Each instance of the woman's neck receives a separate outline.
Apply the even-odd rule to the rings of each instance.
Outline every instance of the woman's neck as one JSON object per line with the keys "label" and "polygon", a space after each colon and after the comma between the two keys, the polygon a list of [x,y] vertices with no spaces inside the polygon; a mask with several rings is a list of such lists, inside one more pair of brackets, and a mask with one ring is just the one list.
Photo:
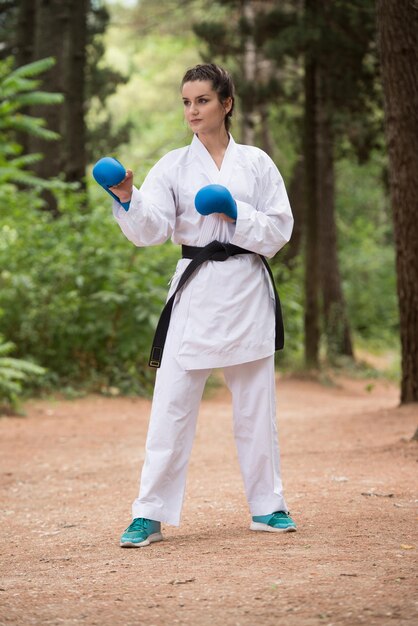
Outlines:
{"label": "woman's neck", "polygon": [[220,132],[204,134],[200,133],[199,132],[198,137],[213,158],[219,157],[221,155],[223,156],[227,148],[229,141],[229,135],[224,126],[218,131]]}

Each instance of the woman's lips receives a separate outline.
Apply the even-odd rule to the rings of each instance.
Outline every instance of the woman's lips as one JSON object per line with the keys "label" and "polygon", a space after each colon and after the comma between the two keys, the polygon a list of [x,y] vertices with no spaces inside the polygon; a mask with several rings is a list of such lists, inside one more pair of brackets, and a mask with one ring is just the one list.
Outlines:
{"label": "woman's lips", "polygon": [[199,122],[202,121],[200,118],[199,119],[195,119],[191,120],[191,123]]}

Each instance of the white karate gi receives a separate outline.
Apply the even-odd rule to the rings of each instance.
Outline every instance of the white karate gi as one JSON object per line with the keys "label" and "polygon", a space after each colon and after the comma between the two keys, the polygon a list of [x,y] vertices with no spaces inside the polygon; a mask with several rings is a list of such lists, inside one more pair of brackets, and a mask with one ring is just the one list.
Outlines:
{"label": "white karate gi", "polygon": [[[258,256],[244,254],[229,258],[225,262],[209,261],[200,267],[176,298],[161,366],[157,373],[140,493],[133,505],[133,517],[143,517],[172,524],[179,524],[188,461],[194,434],[196,418],[205,382],[212,368],[224,367],[225,377],[233,395],[234,427],[239,458],[250,509],[253,515],[265,515],[277,510],[287,510],[282,491],[275,416],[274,359],[275,322],[274,293],[266,270]],[[126,237],[137,246],[158,245],[170,237],[174,243],[202,247],[214,240],[228,242],[268,257],[274,256],[291,237],[293,219],[282,177],[271,159],[258,148],[236,144],[231,136],[220,171],[199,138],[195,135],[190,146],[171,151],[152,168],[140,189],[134,188],[129,211],[114,202],[114,215]],[[228,188],[237,203],[237,219],[235,224],[223,221],[216,214],[201,216],[194,207],[195,194],[207,184],[219,184]],[[180,259],[168,295],[173,291],[190,259]]]}

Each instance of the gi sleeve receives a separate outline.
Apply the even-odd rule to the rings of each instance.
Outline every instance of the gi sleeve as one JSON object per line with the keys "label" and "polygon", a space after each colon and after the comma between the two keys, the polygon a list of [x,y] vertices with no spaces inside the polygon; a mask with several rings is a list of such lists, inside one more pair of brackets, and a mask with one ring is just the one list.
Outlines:
{"label": "gi sleeve", "polygon": [[235,232],[231,242],[236,245],[267,257],[273,257],[290,239],[294,222],[283,179],[275,164],[266,153],[260,151],[261,157],[258,167],[260,168],[261,192],[259,197],[254,199],[254,205],[236,199],[237,207],[237,216]]}
{"label": "gi sleeve", "polygon": [[129,210],[125,211],[119,203],[114,200],[113,207],[113,214],[123,233],[131,242],[140,247],[160,244],[166,241],[173,233],[176,217],[176,202],[164,158],[152,168],[139,189],[134,187],[131,199]]}

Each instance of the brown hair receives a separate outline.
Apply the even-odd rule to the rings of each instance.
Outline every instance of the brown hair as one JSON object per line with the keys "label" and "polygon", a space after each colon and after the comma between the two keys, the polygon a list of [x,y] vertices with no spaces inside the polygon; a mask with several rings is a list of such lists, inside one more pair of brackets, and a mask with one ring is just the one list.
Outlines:
{"label": "brown hair", "polygon": [[231,119],[234,107],[235,89],[232,78],[228,72],[222,68],[214,64],[210,63],[211,64],[199,64],[187,71],[184,76],[181,83],[181,88],[186,82],[201,81],[211,81],[213,89],[219,95],[217,96],[222,105],[228,98],[232,98],[232,105],[230,110],[225,117],[225,126],[227,131],[229,131],[231,124]]}

